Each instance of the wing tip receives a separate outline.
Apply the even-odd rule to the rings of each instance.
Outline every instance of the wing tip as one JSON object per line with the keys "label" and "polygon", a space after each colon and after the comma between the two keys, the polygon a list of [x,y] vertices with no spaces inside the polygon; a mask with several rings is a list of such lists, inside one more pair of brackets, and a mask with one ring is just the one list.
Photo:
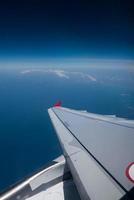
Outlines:
{"label": "wing tip", "polygon": [[56,102],[53,107],[61,107],[62,106],[62,102],[60,100]]}

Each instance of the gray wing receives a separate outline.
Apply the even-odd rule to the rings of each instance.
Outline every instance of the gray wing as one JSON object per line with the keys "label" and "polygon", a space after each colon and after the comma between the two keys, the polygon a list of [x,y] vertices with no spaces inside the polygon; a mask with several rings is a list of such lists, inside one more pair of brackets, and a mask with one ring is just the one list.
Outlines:
{"label": "gray wing", "polygon": [[[61,107],[53,107],[48,110],[51,120],[53,124],[62,147],[64,155],[71,171],[78,190],[82,199],[97,199],[101,200],[108,199],[118,199],[126,197],[128,200],[131,196],[134,191],[134,162],[134,121],[130,121],[112,116],[106,116],[100,115],[84,112],[74,110]],[[129,167],[131,164],[131,172],[129,175]]]}

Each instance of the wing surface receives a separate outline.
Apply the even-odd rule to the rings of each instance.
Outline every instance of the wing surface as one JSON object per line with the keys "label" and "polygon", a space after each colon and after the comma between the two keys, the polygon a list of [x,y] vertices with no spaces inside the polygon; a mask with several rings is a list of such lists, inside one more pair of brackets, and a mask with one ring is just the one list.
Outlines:
{"label": "wing surface", "polygon": [[128,194],[133,193],[134,189],[133,177],[134,175],[132,171],[131,173],[132,177],[127,176],[127,172],[128,166],[133,165],[134,157],[134,121],[127,120],[110,116],[106,116],[100,115],[84,112],[74,110],[61,107],[53,107],[48,110],[50,117],[55,129],[60,142],[63,149],[64,154],[73,176],[75,182],[82,198],[85,199],[119,199]]}

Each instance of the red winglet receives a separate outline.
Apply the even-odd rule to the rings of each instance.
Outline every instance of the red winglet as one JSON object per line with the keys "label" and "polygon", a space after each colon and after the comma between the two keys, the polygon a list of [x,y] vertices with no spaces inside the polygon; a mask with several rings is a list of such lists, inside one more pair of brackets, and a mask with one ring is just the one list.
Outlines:
{"label": "red winglet", "polygon": [[61,107],[62,104],[61,101],[58,101],[55,105],[54,103],[54,107]]}

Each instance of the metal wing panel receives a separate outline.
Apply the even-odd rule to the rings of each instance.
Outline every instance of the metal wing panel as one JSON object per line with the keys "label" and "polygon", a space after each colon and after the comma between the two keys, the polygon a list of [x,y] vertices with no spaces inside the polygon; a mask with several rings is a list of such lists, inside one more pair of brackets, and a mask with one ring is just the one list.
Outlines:
{"label": "metal wing panel", "polygon": [[[72,111],[67,109],[61,108],[53,108],[49,110],[49,114],[58,136],[64,152],[64,154],[67,160],[75,181],[78,188],[83,198],[83,194],[85,199],[89,199],[89,197],[92,199],[118,199],[123,196],[125,192],[121,186],[114,180],[94,158],[87,150],[88,147],[86,141],[89,141],[89,134],[93,134],[92,130],[88,135],[88,138],[83,135],[87,135],[86,131],[90,124],[87,125],[87,120],[85,123],[85,119],[80,117],[84,114],[79,113],[78,116],[72,114]],[[98,140],[98,136],[94,137],[92,136],[90,139],[94,138],[94,140]],[[94,145],[90,146],[94,149],[95,147]],[[91,127],[94,125],[90,122]]]}
{"label": "metal wing panel", "polygon": [[61,119],[64,124],[73,134],[88,150],[112,175],[112,176],[116,178],[126,190],[130,190],[133,186],[132,182],[127,179],[125,172],[127,167],[134,159],[134,128],[132,123],[127,123],[119,122],[122,120],[111,119],[107,117],[85,113],[74,111],[69,109],[59,108],[53,108],[53,110],[57,116]]}

